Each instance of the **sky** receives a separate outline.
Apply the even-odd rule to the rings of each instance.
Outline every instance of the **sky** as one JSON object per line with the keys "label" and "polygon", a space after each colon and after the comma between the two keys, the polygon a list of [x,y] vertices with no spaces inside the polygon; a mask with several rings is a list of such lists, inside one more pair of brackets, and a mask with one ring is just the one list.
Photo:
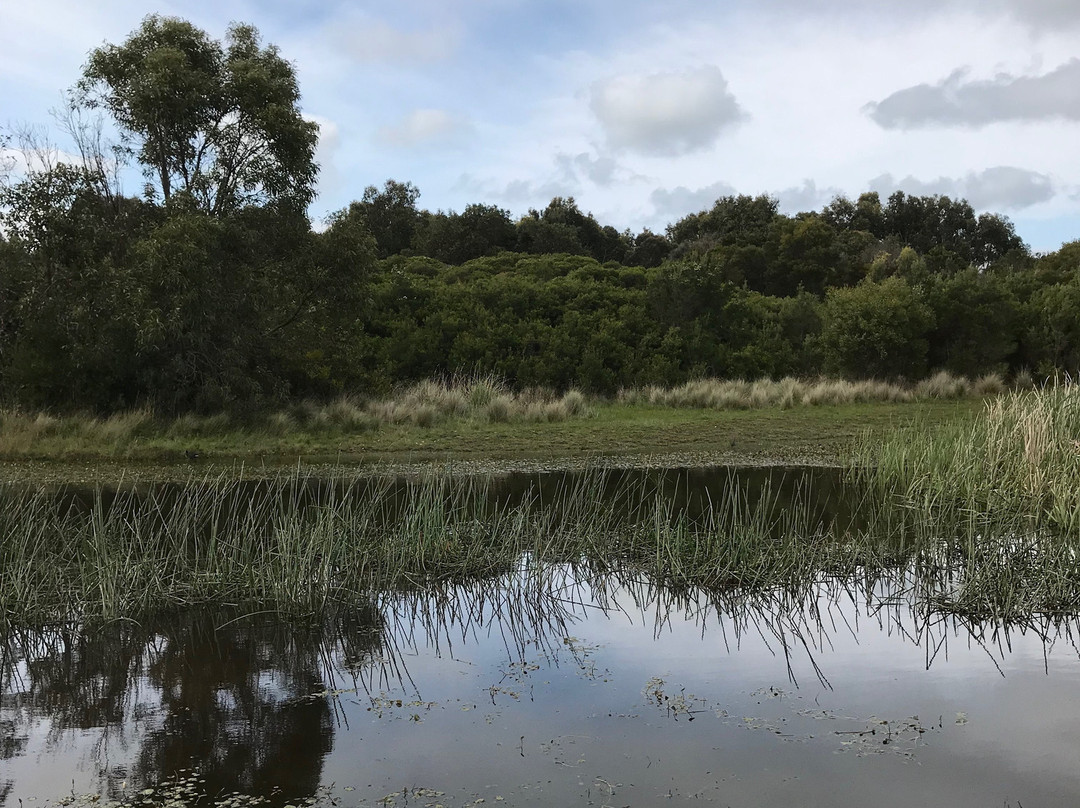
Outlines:
{"label": "sky", "polygon": [[[220,39],[232,21],[253,24],[297,69],[304,115],[320,124],[319,195],[310,212],[316,221],[391,178],[418,186],[424,209],[461,211],[469,203],[497,204],[517,217],[557,196],[574,197],[580,208],[620,230],[657,230],[730,194],[772,194],[786,213],[819,209],[839,194],[854,198],[866,190],[964,197],[978,210],[1006,214],[1033,251],[1051,251],[1080,235],[1080,3],[1074,0],[743,0],[398,0],[394,3],[323,0],[166,0],[152,5],[140,0],[0,0],[0,126],[54,126],[50,113],[77,78],[90,50],[105,43],[121,43],[149,13],[183,17]],[[137,176],[126,191],[138,193]]]}

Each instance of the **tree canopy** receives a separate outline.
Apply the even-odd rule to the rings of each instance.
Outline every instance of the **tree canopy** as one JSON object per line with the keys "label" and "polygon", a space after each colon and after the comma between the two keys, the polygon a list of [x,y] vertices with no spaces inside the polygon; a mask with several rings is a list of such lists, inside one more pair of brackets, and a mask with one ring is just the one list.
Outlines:
{"label": "tree canopy", "polygon": [[73,99],[75,103],[106,110],[119,128],[126,151],[143,167],[149,196],[167,203],[182,194],[198,209],[218,217],[247,205],[286,203],[303,208],[312,200],[317,172],[314,155],[318,139],[318,125],[300,115],[300,95],[294,69],[273,46],[262,46],[256,28],[234,23],[220,43],[190,23],[179,18],[150,15],[123,44],[98,47],[90,55]]}

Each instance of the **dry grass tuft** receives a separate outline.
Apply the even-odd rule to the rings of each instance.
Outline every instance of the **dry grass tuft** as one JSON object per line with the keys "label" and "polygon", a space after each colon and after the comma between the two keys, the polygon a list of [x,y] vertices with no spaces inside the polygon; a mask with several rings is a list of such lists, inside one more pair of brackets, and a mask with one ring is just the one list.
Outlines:
{"label": "dry grass tuft", "polygon": [[624,403],[674,407],[724,410],[757,409],[772,407],[787,409],[798,406],[838,405],[856,403],[883,402],[896,403],[928,398],[956,398],[972,395],[986,396],[1004,392],[1005,384],[997,374],[984,376],[975,383],[942,371],[914,386],[876,380],[851,381],[832,379],[799,380],[788,376],[778,381],[764,379],[748,382],[744,380],[700,379],[667,389],[656,386],[622,389],[617,399]]}

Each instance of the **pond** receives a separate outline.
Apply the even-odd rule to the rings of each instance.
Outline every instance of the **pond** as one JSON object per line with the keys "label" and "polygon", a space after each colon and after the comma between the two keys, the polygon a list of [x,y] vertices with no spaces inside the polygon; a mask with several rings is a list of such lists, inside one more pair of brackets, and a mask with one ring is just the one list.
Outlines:
{"label": "pond", "polygon": [[[4,631],[0,707],[0,804],[27,807],[87,794],[138,804],[206,795],[205,805],[237,793],[276,805],[537,805],[909,806],[923,804],[979,806],[1072,804],[1080,795],[1080,704],[1074,697],[1080,682],[1076,620],[1037,617],[1008,622],[944,614],[932,607],[907,566],[882,574],[820,574],[803,586],[699,587],[667,584],[637,567],[548,560],[524,552],[512,567],[493,575],[386,590],[303,618],[219,604],[101,622],[71,621]],[[858,498],[830,471],[670,471],[660,489],[689,511],[715,507],[732,484],[759,491],[769,477],[777,491],[811,490],[829,525],[850,524]],[[555,479],[497,480],[497,496],[537,503],[526,492]],[[806,499],[794,494],[751,499],[754,507],[787,508]],[[604,482],[608,489],[628,483],[619,475]]]}

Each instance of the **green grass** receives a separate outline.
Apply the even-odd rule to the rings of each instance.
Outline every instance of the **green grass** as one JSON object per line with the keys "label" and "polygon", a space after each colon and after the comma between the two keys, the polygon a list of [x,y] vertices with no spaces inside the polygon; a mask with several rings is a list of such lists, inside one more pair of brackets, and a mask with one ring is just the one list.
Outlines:
{"label": "green grass", "polygon": [[1025,392],[1018,392],[987,401],[979,410],[965,418],[943,423],[923,423],[900,434],[870,435],[857,451],[878,487],[899,492],[908,503],[936,512],[959,508],[1002,517],[1022,516],[1061,535],[1080,539],[1080,387],[1072,383]]}
{"label": "green grass", "polygon": [[859,469],[851,470],[854,520],[832,524],[809,488],[781,498],[775,486],[750,487],[733,475],[699,517],[673,502],[653,474],[613,490],[599,470],[568,476],[559,490],[513,503],[491,498],[489,477],[440,473],[407,478],[351,477],[326,484],[298,470],[255,485],[232,477],[193,478],[181,485],[141,485],[114,492],[101,488],[79,508],[49,489],[6,485],[0,497],[0,625],[20,626],[69,621],[132,619],[198,606],[317,616],[342,606],[367,604],[394,593],[423,590],[442,583],[497,580],[524,564],[537,571],[554,562],[580,567],[591,577],[631,573],[670,591],[772,592],[796,603],[824,580],[840,580],[872,593],[875,579],[890,581],[890,597],[911,596],[931,610],[1007,620],[1080,613],[1080,560],[1075,541],[1048,531],[1024,513],[995,514],[963,508],[915,508],[903,492],[883,491]]}
{"label": "green grass", "polygon": [[971,407],[984,396],[1001,392],[1001,379],[992,376],[975,382],[939,373],[915,386],[830,380],[732,381],[704,380],[669,389],[651,388],[624,391],[614,400],[586,397],[574,389],[562,395],[540,390],[513,391],[490,377],[416,383],[383,400],[343,397],[327,404],[300,402],[279,411],[239,420],[224,413],[162,418],[146,408],[103,417],[0,411],[0,460],[173,462],[196,459],[334,462],[580,458],[602,456],[683,455],[690,462],[837,462],[862,424],[874,427],[918,417],[935,421]]}
{"label": "green grass", "polygon": [[5,419],[0,435],[0,478],[95,479],[124,476],[185,477],[192,465],[202,470],[245,463],[249,472],[258,465],[349,463],[474,463],[482,465],[504,460],[509,466],[529,460],[569,466],[602,457],[626,459],[660,457],[679,465],[730,463],[838,464],[844,461],[854,440],[866,429],[889,430],[913,422],[942,423],[980,409],[980,400],[970,398],[902,403],[869,403],[797,408],[722,411],[597,402],[589,405],[589,415],[560,422],[498,422],[452,419],[427,427],[406,424],[360,432],[309,426],[279,434],[218,419],[213,429],[183,431],[165,422],[148,420],[137,430],[118,437],[97,430],[72,427],[31,432]]}

